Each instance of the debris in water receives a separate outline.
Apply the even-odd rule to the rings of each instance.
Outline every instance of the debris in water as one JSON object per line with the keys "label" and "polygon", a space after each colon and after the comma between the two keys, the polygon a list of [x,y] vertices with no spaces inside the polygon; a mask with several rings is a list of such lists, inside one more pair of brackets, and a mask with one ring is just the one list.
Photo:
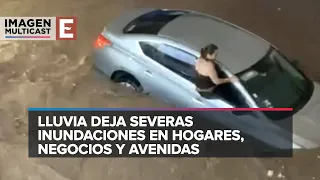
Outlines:
{"label": "debris in water", "polygon": [[285,177],[281,172],[279,173],[278,173],[277,177],[280,178],[285,178]]}
{"label": "debris in water", "polygon": [[270,170],[268,170],[267,175],[268,177],[272,177],[274,175],[274,171]]}
{"label": "debris in water", "polygon": [[276,9],[279,11],[283,9],[281,8]]}
{"label": "debris in water", "polygon": [[173,173],[177,170],[173,167],[171,168],[170,169],[171,173]]}

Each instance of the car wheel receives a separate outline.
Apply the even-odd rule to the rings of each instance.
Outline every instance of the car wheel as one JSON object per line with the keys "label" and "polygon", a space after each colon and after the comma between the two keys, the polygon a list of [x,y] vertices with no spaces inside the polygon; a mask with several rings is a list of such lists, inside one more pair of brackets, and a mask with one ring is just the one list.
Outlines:
{"label": "car wheel", "polygon": [[141,91],[142,93],[142,88],[140,84],[135,80],[131,78],[122,77],[124,78],[119,78],[117,81],[117,83],[124,87],[128,88],[132,90],[140,93]]}

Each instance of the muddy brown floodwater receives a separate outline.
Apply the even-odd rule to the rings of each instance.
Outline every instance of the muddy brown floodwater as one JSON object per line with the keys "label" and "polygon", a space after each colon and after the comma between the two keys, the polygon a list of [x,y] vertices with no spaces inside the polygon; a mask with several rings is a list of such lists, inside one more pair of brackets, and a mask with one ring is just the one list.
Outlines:
{"label": "muddy brown floodwater", "polygon": [[32,41],[0,41],[0,115],[1,119],[0,132],[0,180],[103,180],[108,179],[113,180],[172,180],[176,179],[187,180],[203,179],[226,180],[259,180],[270,179],[313,180],[320,179],[320,150],[297,152],[293,158],[286,159],[228,158],[118,158],[74,158],[36,159],[27,157],[27,122],[26,107],[161,107],[165,105],[148,97],[136,94],[108,82],[101,82],[92,75],[88,58],[91,50],[91,44],[106,23],[128,9],[135,7],[185,8],[206,12],[237,24],[259,35],[273,43],[291,58],[299,59],[303,66],[303,70],[314,79],[320,79],[319,62],[320,35],[320,0],[314,0],[218,0],[181,0],[169,1],[147,0],[24,0],[0,0],[0,16],[77,16],[79,20],[79,36],[77,41],[52,41],[48,42]]}

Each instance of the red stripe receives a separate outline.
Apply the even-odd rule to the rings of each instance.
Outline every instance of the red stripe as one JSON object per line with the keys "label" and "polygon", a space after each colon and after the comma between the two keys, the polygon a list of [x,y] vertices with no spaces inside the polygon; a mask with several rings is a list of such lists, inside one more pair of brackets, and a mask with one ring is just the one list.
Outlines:
{"label": "red stripe", "polygon": [[293,108],[174,108],[170,109],[166,109],[168,110],[179,111],[293,111]]}

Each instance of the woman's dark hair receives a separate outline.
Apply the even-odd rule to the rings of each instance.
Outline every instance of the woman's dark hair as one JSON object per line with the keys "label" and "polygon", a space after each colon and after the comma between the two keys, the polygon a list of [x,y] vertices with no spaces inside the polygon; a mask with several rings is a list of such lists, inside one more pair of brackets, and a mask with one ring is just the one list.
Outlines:
{"label": "woman's dark hair", "polygon": [[201,52],[201,58],[206,59],[208,53],[209,54],[213,54],[217,49],[218,51],[218,47],[214,44],[208,44],[208,45],[203,48],[202,47],[200,54]]}

